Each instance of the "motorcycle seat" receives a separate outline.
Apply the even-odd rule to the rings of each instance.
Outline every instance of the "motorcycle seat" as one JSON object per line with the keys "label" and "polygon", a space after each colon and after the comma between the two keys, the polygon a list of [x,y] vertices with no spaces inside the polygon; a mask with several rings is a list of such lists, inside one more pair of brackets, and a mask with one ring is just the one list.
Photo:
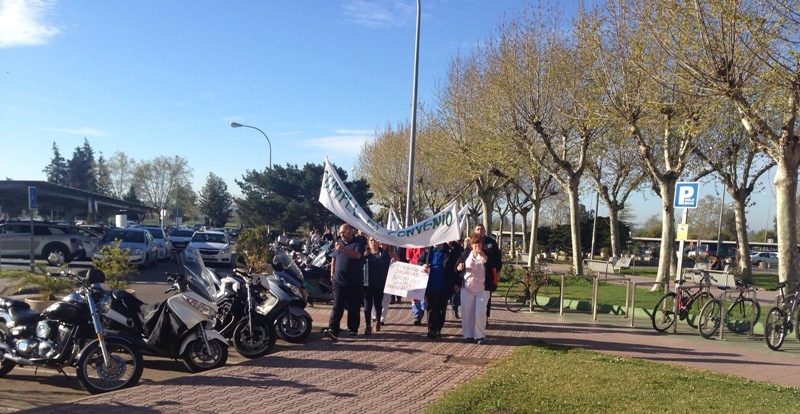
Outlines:
{"label": "motorcycle seat", "polygon": [[25,325],[30,324],[38,320],[40,314],[37,312],[32,310],[28,307],[8,307],[9,314],[12,319],[16,325]]}
{"label": "motorcycle seat", "polygon": [[26,302],[9,298],[4,297],[0,297],[0,307],[8,309],[15,308],[25,308],[30,309],[30,306]]}

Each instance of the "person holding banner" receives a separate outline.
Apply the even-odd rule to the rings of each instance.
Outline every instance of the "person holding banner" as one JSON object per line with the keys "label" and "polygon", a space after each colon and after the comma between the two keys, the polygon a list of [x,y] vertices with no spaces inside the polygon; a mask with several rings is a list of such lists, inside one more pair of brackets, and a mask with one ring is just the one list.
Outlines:
{"label": "person holding banner", "polygon": [[364,282],[363,267],[363,257],[365,250],[364,239],[356,236],[355,230],[348,223],[340,225],[339,234],[340,238],[336,240],[330,267],[331,271],[333,298],[333,305],[328,327],[324,333],[332,340],[337,341],[339,336],[341,320],[344,314],[345,306],[347,309],[347,328],[352,337],[356,337],[360,323],[360,309],[362,298],[362,286]]}
{"label": "person holding banner", "polygon": [[482,344],[485,340],[485,333],[487,317],[486,310],[491,292],[491,280],[489,263],[490,257],[484,252],[483,239],[477,234],[473,234],[470,240],[470,249],[465,250],[458,262],[457,270],[463,273],[461,290],[462,320],[462,329],[465,342]]}
{"label": "person holding banner", "polygon": [[428,319],[428,331],[427,336],[432,339],[439,338],[445,321],[448,301],[455,291],[460,289],[459,273],[455,270],[460,257],[459,251],[453,250],[447,243],[441,243],[424,250],[419,257],[419,262],[428,272],[428,283],[425,291]]}

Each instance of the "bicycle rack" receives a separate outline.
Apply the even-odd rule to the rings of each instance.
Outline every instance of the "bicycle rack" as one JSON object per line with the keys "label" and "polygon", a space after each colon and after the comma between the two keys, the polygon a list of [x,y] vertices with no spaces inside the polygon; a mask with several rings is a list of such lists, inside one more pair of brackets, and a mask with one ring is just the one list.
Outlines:
{"label": "bicycle rack", "polygon": [[564,297],[565,281],[568,277],[588,279],[593,279],[592,302],[592,320],[597,321],[597,295],[599,283],[599,279],[597,276],[585,275],[570,275],[564,274],[561,278],[561,287],[559,301],[559,315],[563,316],[564,304]]}
{"label": "bicycle rack", "polygon": [[658,282],[654,281],[642,282],[632,282],[633,287],[631,293],[631,306],[632,312],[630,313],[631,317],[630,326],[635,328],[635,317],[636,309],[635,305],[637,286],[640,285],[655,285],[653,284],[662,285],[666,285],[665,294],[669,289],[670,280],[669,279]]}

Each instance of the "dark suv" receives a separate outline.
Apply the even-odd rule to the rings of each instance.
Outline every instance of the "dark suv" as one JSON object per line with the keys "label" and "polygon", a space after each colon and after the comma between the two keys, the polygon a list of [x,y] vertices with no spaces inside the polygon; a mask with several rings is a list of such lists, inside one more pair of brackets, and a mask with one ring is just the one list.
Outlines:
{"label": "dark suv", "polygon": [[[52,253],[57,254],[65,263],[85,255],[81,236],[72,233],[68,227],[48,222],[33,221],[33,249],[35,257],[45,259]],[[0,225],[0,255],[7,257],[29,257],[31,248],[31,223],[27,221],[12,221]]]}

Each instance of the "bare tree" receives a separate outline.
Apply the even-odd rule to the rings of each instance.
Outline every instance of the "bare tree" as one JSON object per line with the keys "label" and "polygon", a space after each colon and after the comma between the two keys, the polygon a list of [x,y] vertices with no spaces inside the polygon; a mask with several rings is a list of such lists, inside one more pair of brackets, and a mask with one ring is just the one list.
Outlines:
{"label": "bare tree", "polygon": [[111,191],[113,196],[117,198],[122,198],[129,190],[134,181],[134,175],[137,167],[137,163],[135,159],[128,157],[123,151],[116,151],[107,162],[111,184]]}
{"label": "bare tree", "polygon": [[151,160],[140,162],[135,170],[135,178],[138,195],[143,199],[145,203],[156,208],[160,211],[175,203],[176,193],[177,188],[191,181],[192,171],[185,158],[178,156],[171,157],[165,156],[158,156]]}
{"label": "bare tree", "polygon": [[796,59],[800,51],[800,0],[716,0],[688,2],[665,2],[658,0],[631,0],[637,21],[659,48],[664,60],[673,62],[679,70],[675,74],[701,87],[700,91],[710,96],[727,100],[735,105],[743,124],[755,146],[763,148],[776,165],[775,183],[777,204],[778,252],[782,264],[779,268],[779,280],[797,283],[800,275],[796,254],[798,241],[796,225],[798,172],[800,165],[800,138],[798,134],[798,111],[800,107],[800,60]]}

